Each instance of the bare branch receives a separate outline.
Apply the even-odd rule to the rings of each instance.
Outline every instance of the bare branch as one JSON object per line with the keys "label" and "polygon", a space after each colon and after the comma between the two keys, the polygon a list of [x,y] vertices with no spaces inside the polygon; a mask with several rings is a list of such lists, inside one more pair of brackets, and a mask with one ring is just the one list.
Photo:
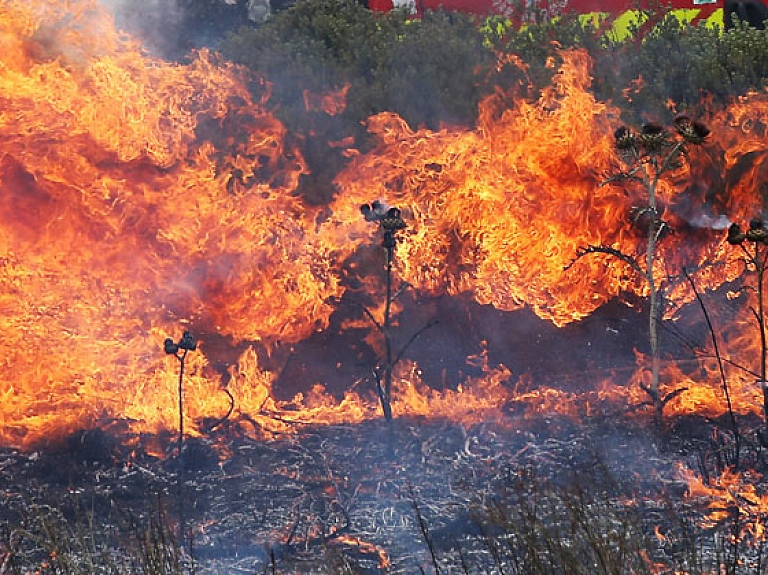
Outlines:
{"label": "bare branch", "polygon": [[578,248],[575,257],[564,269],[568,270],[581,258],[589,254],[596,253],[601,253],[610,255],[619,259],[629,265],[634,270],[645,277],[646,273],[634,258],[613,247],[602,245],[592,245]]}
{"label": "bare branch", "polygon": [[667,405],[671,401],[689,389],[688,387],[682,387],[676,389],[664,396],[661,400],[662,405]]}
{"label": "bare branch", "polygon": [[401,360],[403,356],[406,351],[415,341],[420,335],[440,322],[439,320],[433,319],[423,326],[413,334],[401,349],[395,358],[393,363],[396,364]]}
{"label": "bare branch", "polygon": [[368,307],[354,299],[348,299],[347,302],[361,309],[378,330],[382,332],[384,331],[384,327],[375,317]]}

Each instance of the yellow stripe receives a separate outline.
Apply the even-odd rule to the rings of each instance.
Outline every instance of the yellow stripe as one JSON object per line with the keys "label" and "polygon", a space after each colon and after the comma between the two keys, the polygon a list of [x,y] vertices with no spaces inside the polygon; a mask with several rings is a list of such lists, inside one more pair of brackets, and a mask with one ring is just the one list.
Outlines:
{"label": "yellow stripe", "polygon": [[[588,26],[600,30],[606,22],[611,26],[605,33],[609,39],[619,42],[631,38],[631,28],[636,28],[642,25],[646,18],[642,11],[632,10],[623,13],[613,19],[609,12],[595,12],[579,14],[578,19],[582,26]],[[509,19],[490,18],[485,21],[483,29],[486,35],[490,34],[499,37],[503,36],[507,28],[513,25]],[[700,26],[723,29],[723,8],[718,8],[706,19],[696,23]],[[681,23],[691,23],[700,13],[701,9],[677,9],[669,11],[675,15]]]}
{"label": "yellow stripe", "polygon": [[581,25],[586,27],[587,26],[596,28],[600,28],[600,25],[609,17],[608,13],[602,12],[593,12],[589,13],[579,14],[578,18]]}
{"label": "yellow stripe", "polygon": [[[647,16],[640,10],[629,10],[612,19],[610,14],[606,12],[593,12],[580,15],[579,20],[582,24],[600,28],[603,23],[608,20],[612,23],[606,34],[611,40],[622,41],[632,37],[631,31],[639,27],[647,20]],[[702,10],[695,9],[675,9],[670,11],[682,24],[688,24],[694,21]],[[723,9],[719,8],[705,20],[697,24],[709,27],[723,27]]]}
{"label": "yellow stripe", "polygon": [[710,17],[706,19],[705,24],[708,27],[718,27],[722,30],[724,26],[724,14],[722,8],[717,8]]}
{"label": "yellow stripe", "polygon": [[631,28],[635,28],[641,25],[647,18],[642,11],[631,10],[621,14],[613,21],[613,25],[610,33],[612,38],[621,41],[631,37]]}

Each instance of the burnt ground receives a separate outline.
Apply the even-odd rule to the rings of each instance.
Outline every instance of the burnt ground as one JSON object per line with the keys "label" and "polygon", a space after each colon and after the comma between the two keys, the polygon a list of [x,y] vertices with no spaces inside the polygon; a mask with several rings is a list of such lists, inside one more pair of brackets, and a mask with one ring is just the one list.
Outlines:
{"label": "burnt ground", "polygon": [[[176,437],[131,437],[118,420],[25,453],[0,448],[0,574],[21,573],[49,564],[41,573],[111,573],[117,571],[51,568],[51,557],[82,556],[87,548],[110,549],[110,562],[128,551],[147,560],[147,530],[157,525],[149,546],[186,550],[170,559],[173,568],[121,570],[117,572],[180,573],[179,564],[192,565],[184,573],[210,574],[267,573],[527,573],[525,565],[514,567],[514,556],[539,552],[531,547],[552,520],[540,521],[535,508],[511,547],[509,531],[520,523],[536,489],[589,491],[591,514],[595,494],[621,509],[609,509],[608,524],[623,523],[626,508],[638,513],[636,535],[654,561],[681,567],[680,572],[704,573],[675,559],[685,547],[689,557],[707,549],[717,556],[713,541],[729,541],[729,528],[750,519],[731,502],[717,522],[704,525],[709,500],[693,506],[685,497],[686,486],[677,465],[712,479],[734,462],[730,422],[691,417],[669,422],[667,435],[657,437],[642,410],[618,411],[578,422],[559,416],[535,415],[514,402],[500,407],[496,418],[469,426],[436,419],[397,418],[390,427],[383,419],[358,425],[298,426],[294,435],[261,440],[244,437],[226,421],[204,438],[187,438],[181,459],[176,454]],[[486,350],[491,365],[506,364],[516,377],[528,373],[535,384],[577,392],[592,389],[595,377],[610,373],[618,385],[635,370],[634,350],[644,348],[643,310],[612,302],[581,322],[559,329],[524,310],[506,314],[461,298],[419,298],[408,300],[397,324],[398,346],[433,318],[440,321],[413,342],[405,357],[419,362],[426,384],[436,388],[455,387],[472,371],[465,358]],[[368,377],[377,355],[365,342],[366,329],[343,328],[355,308],[341,306],[326,330],[272,355],[270,369],[279,374],[276,388],[288,398],[302,390],[295,382],[335,381],[328,391],[341,395],[354,382]],[[692,357],[708,338],[697,309],[693,309],[662,336],[664,349],[676,358]],[[750,470],[758,495],[766,490],[761,477],[768,468],[762,443],[751,433],[761,422],[741,421],[742,447],[738,469]],[[246,346],[203,335],[213,366],[224,372]],[[674,545],[656,536],[658,528],[681,536]],[[747,515],[768,513],[753,504]],[[731,556],[747,566],[742,550]],[[693,518],[683,529],[680,517]],[[609,548],[622,547],[608,537]],[[504,506],[515,499],[516,511]]]}
{"label": "burnt ground", "polygon": [[[543,481],[566,489],[573,485],[596,487],[618,502],[633,497],[654,513],[671,501],[681,502],[686,486],[674,469],[679,461],[695,471],[710,466],[719,447],[711,439],[715,423],[698,420],[677,421],[663,448],[642,421],[605,420],[579,424],[562,418],[541,418],[464,426],[445,421],[397,419],[391,427],[384,422],[301,429],[295,436],[261,441],[241,437],[227,440],[187,439],[181,460],[173,452],[173,440],[167,441],[168,457],[154,457],[101,431],[81,432],[64,442],[33,453],[4,452],[0,454],[0,506],[3,510],[0,551],[41,563],[29,541],[19,542],[19,525],[31,530],[41,509],[57,509],[73,524],[84,518],[97,535],[124,547],[141,538],[136,526],[153,522],[167,524],[172,535],[182,521],[190,535],[186,542],[195,561],[194,573],[434,573],[496,573],[500,560],[488,545],[489,534],[500,527],[487,519],[487,512],[522,478],[531,478],[526,490]],[[651,517],[647,530],[666,520]],[[384,552],[391,566],[384,568],[379,552]],[[657,541],[656,553],[665,554],[662,544]],[[334,563],[340,570],[327,571]]]}

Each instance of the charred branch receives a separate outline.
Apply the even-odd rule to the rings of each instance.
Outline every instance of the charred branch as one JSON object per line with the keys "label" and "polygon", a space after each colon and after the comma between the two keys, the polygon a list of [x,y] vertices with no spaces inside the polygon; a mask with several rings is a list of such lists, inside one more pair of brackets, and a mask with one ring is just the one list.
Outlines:
{"label": "charred branch", "polygon": [[617,249],[610,246],[602,245],[590,245],[578,249],[574,258],[565,269],[568,270],[581,258],[589,254],[600,253],[610,255],[617,258],[627,264],[635,271],[644,276],[645,272],[635,258],[624,253]]}
{"label": "charred branch", "polygon": [[383,318],[379,321],[366,306],[360,306],[382,336],[384,340],[385,354],[373,371],[376,393],[381,405],[385,419],[390,422],[393,417],[391,402],[392,397],[393,371],[410,345],[425,331],[437,322],[429,322],[411,337],[400,350],[395,351],[391,330],[393,302],[409,287],[405,282],[396,289],[393,284],[395,249],[400,238],[399,233],[407,227],[399,208],[389,206],[383,201],[377,200],[361,206],[361,213],[366,221],[377,223],[382,234],[382,245],[386,252],[385,283],[386,287]]}

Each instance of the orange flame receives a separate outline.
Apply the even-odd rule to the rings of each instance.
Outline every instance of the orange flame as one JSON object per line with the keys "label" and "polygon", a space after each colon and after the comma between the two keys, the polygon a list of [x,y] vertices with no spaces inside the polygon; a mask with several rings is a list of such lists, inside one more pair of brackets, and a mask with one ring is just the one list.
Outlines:
{"label": "orange flame", "polygon": [[330,116],[335,116],[341,114],[347,106],[347,94],[352,84],[346,83],[344,86],[337,90],[329,92],[316,93],[308,90],[303,90],[303,97],[306,111],[321,111]]}
{"label": "orange flame", "polygon": [[361,538],[345,535],[341,535],[336,538],[339,542],[356,547],[363,553],[373,554],[377,555],[379,568],[383,569],[392,566],[387,552],[382,548],[370,542],[359,539]]}
{"label": "orange flame", "polygon": [[[284,128],[264,109],[263,102],[253,102],[237,69],[203,52],[187,67],[148,59],[136,44],[116,33],[107,15],[92,2],[40,3],[9,1],[0,6],[2,113],[0,117],[0,244],[2,248],[0,291],[5,320],[0,338],[5,354],[0,374],[4,383],[0,441],[24,444],[114,417],[140,421],[147,431],[172,427],[172,382],[177,366],[158,355],[165,334],[176,332],[179,320],[194,321],[238,340],[272,338],[296,341],[322,327],[333,309],[324,301],[340,292],[338,279],[330,268],[333,254],[315,240],[313,214],[291,194],[306,169],[300,154],[284,145]],[[192,360],[190,419],[221,412],[225,398],[217,399],[218,378],[201,358]]]}
{"label": "orange flame", "polygon": [[687,497],[696,502],[702,502],[705,506],[704,527],[713,527],[724,521],[733,521],[739,525],[739,533],[733,535],[749,541],[758,542],[764,537],[768,510],[768,495],[759,493],[755,486],[759,481],[760,477],[750,477],[746,474],[726,469],[720,476],[707,481],[681,465],[678,469],[688,486]]}
{"label": "orange flame", "polygon": [[[423,295],[465,294],[506,312],[525,306],[559,326],[583,319],[618,294],[646,295],[647,287],[623,262],[596,254],[573,261],[580,247],[602,244],[627,254],[638,254],[644,240],[628,217],[643,195],[606,181],[617,163],[611,138],[620,114],[590,94],[589,58],[583,51],[565,51],[553,84],[532,101],[499,92],[483,102],[476,129],[413,130],[398,116],[387,112],[371,118],[368,126],[380,144],[365,156],[350,148],[351,163],[335,180],[340,192],[329,207],[306,206],[296,193],[307,168],[299,152],[286,144],[285,128],[265,109],[270,87],[262,82],[263,99],[253,100],[242,70],[203,51],[185,66],[148,58],[134,41],[120,34],[94,0],[36,2],[9,0],[0,5],[0,189],[0,343],[3,349],[0,442],[24,447],[87,426],[125,420],[134,431],[156,432],[176,427],[177,359],[162,355],[162,340],[188,326],[248,348],[224,380],[206,341],[187,359],[185,428],[198,432],[201,420],[220,417],[231,408],[231,395],[238,424],[249,434],[288,432],[291,422],[327,423],[379,417],[375,398],[350,391],[339,400],[326,391],[325,382],[311,382],[290,401],[275,399],[275,375],[262,368],[254,346],[269,352],[282,344],[299,342],[325,328],[345,287],[342,269],[361,245],[374,243],[376,230],[360,216],[359,206],[380,197],[401,208],[409,224],[396,248],[395,275]],[[659,185],[660,202],[676,233],[665,239],[654,269],[659,279],[689,268],[701,290],[717,288],[743,274],[739,252],[726,245],[716,220],[745,221],[762,210],[758,191],[765,159],[763,127],[768,121],[768,97],[752,93],[709,121],[713,141],[704,149],[691,150],[690,163]],[[612,402],[620,406],[643,402],[636,385],[616,386],[617,378],[605,373],[590,394],[541,388],[525,374],[512,383],[510,368],[479,359],[485,374],[446,391],[431,390],[414,361],[402,361],[395,373],[395,413],[470,421],[495,415],[502,406],[557,410],[575,416],[588,416]],[[679,413],[723,413],[722,386],[711,362],[704,362],[697,372],[671,364],[666,376],[668,389],[689,388],[669,405]],[[722,328],[729,353],[753,364],[759,341],[746,315]],[[731,371],[735,407],[741,414],[759,410],[753,380]],[[331,115],[341,111],[347,87],[337,93],[306,101]],[[670,286],[671,318],[693,296],[683,281]]]}

